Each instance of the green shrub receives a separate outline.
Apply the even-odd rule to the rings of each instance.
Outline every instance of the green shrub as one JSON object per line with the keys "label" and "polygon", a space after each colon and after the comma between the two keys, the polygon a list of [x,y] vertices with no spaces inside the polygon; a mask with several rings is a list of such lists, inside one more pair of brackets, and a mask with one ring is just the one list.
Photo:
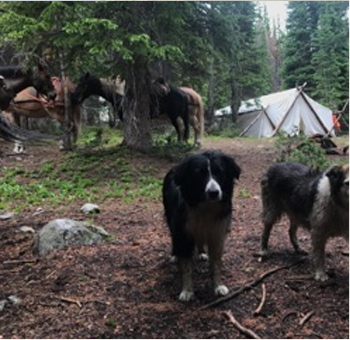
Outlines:
{"label": "green shrub", "polygon": [[280,153],[280,157],[279,161],[298,162],[313,168],[317,168],[321,170],[327,169],[331,164],[331,163],[327,157],[326,151],[313,141],[308,138],[304,136],[298,137],[290,137],[278,136],[276,143],[276,147]]}
{"label": "green shrub", "polygon": [[241,132],[241,130],[237,127],[236,123],[233,122],[231,117],[224,117],[226,118],[222,118],[219,120],[215,121],[209,129],[207,129],[209,134],[213,136],[218,136],[226,138],[234,138],[239,136]]}

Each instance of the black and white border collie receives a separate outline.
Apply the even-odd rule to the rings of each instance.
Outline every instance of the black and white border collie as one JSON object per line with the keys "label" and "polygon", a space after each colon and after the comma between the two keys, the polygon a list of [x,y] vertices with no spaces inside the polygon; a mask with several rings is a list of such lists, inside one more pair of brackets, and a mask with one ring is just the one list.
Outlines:
{"label": "black and white border collie", "polygon": [[182,291],[178,298],[182,301],[190,301],[194,296],[192,277],[192,258],[196,246],[200,250],[208,248],[210,268],[214,286],[214,293],[219,296],[228,294],[228,288],[222,284],[220,276],[224,242],[232,220],[232,198],[235,179],[239,178],[241,170],[232,158],[219,151],[207,151],[198,154],[186,157],[181,163],[170,170],[165,177],[163,185],[163,201],[166,220],[170,230],[172,241],[172,253],[179,261],[179,266],[182,273]]}
{"label": "black and white border collie", "polygon": [[261,182],[262,190],[262,200],[263,206],[262,219],[264,226],[261,238],[260,256],[267,256],[268,241],[272,227],[280,218],[285,213],[290,219],[289,238],[296,252],[305,252],[298,246],[297,231],[299,225],[310,231],[312,244],[315,269],[315,280],[326,281],[328,277],[325,271],[325,248],[327,240],[332,237],[343,236],[348,242],[349,234],[349,165],[334,166],[324,172],[317,172],[302,164],[285,162],[277,164],[270,167]]}

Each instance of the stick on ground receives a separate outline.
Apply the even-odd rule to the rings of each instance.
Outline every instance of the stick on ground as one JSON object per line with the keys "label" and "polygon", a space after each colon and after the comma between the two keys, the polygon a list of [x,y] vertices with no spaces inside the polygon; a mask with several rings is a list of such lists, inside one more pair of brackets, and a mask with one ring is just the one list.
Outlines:
{"label": "stick on ground", "polygon": [[306,322],[314,315],[314,311],[311,311],[305,315],[300,321],[299,323],[300,327],[303,327]]}
{"label": "stick on ground", "polygon": [[3,261],[4,266],[5,265],[18,264],[24,264],[35,263],[39,261],[36,259],[24,259],[22,260],[9,260]]}
{"label": "stick on ground", "polygon": [[224,311],[223,313],[236,328],[242,333],[254,339],[262,339],[258,335],[251,330],[246,328],[239,323],[234,317],[231,312],[232,311]]}
{"label": "stick on ground", "polygon": [[60,300],[66,302],[72,303],[78,305],[79,308],[83,308],[82,307],[81,303],[77,300],[71,298],[63,297],[56,297]]}
{"label": "stick on ground", "polygon": [[266,287],[264,283],[262,285],[262,298],[260,303],[256,310],[254,311],[253,315],[256,316],[260,314],[266,300]]}
{"label": "stick on ground", "polygon": [[202,310],[210,308],[221,304],[222,303],[232,299],[244,292],[251,289],[257,285],[261,282],[267,277],[281,270],[285,269],[290,268],[305,261],[305,259],[301,259],[301,260],[295,262],[289,265],[287,265],[275,268],[264,273],[259,276],[256,280],[241,287],[235,291],[210,303],[199,308],[199,310]]}

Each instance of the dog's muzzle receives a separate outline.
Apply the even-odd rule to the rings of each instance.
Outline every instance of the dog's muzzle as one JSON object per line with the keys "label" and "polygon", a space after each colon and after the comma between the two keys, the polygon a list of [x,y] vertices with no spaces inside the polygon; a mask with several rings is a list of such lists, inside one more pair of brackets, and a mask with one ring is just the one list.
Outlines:
{"label": "dog's muzzle", "polygon": [[205,192],[207,200],[211,202],[216,202],[221,200],[222,198],[222,191],[220,185],[212,178],[211,178],[206,187]]}

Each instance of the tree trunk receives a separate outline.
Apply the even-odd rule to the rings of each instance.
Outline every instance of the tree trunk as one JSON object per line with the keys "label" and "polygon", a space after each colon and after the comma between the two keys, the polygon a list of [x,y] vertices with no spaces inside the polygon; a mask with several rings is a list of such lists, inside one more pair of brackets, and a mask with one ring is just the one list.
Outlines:
{"label": "tree trunk", "polygon": [[133,149],[142,150],[149,150],[152,144],[150,129],[150,82],[150,77],[146,63],[141,60],[135,60],[135,61],[131,68],[126,80],[126,87],[125,98],[123,107],[124,113],[124,139],[123,144]]}
{"label": "tree trunk", "polygon": [[64,92],[64,98],[65,118],[65,122],[66,130],[63,137],[63,150],[65,150],[69,151],[73,149],[74,137],[74,131],[72,131],[72,127],[74,126],[73,121],[71,102],[66,80],[65,67],[62,54],[60,54],[61,80],[63,84]]}
{"label": "tree trunk", "polygon": [[235,123],[237,121],[238,115],[238,111],[240,106],[241,100],[240,86],[239,85],[235,80],[233,76],[232,75],[231,84],[231,105],[232,117],[232,121]]}
{"label": "tree trunk", "polygon": [[214,61],[213,59],[210,65],[210,74],[208,90],[208,102],[207,109],[205,113],[205,119],[208,123],[208,126],[211,126],[213,124],[215,111],[215,87],[216,81],[215,72]]}

